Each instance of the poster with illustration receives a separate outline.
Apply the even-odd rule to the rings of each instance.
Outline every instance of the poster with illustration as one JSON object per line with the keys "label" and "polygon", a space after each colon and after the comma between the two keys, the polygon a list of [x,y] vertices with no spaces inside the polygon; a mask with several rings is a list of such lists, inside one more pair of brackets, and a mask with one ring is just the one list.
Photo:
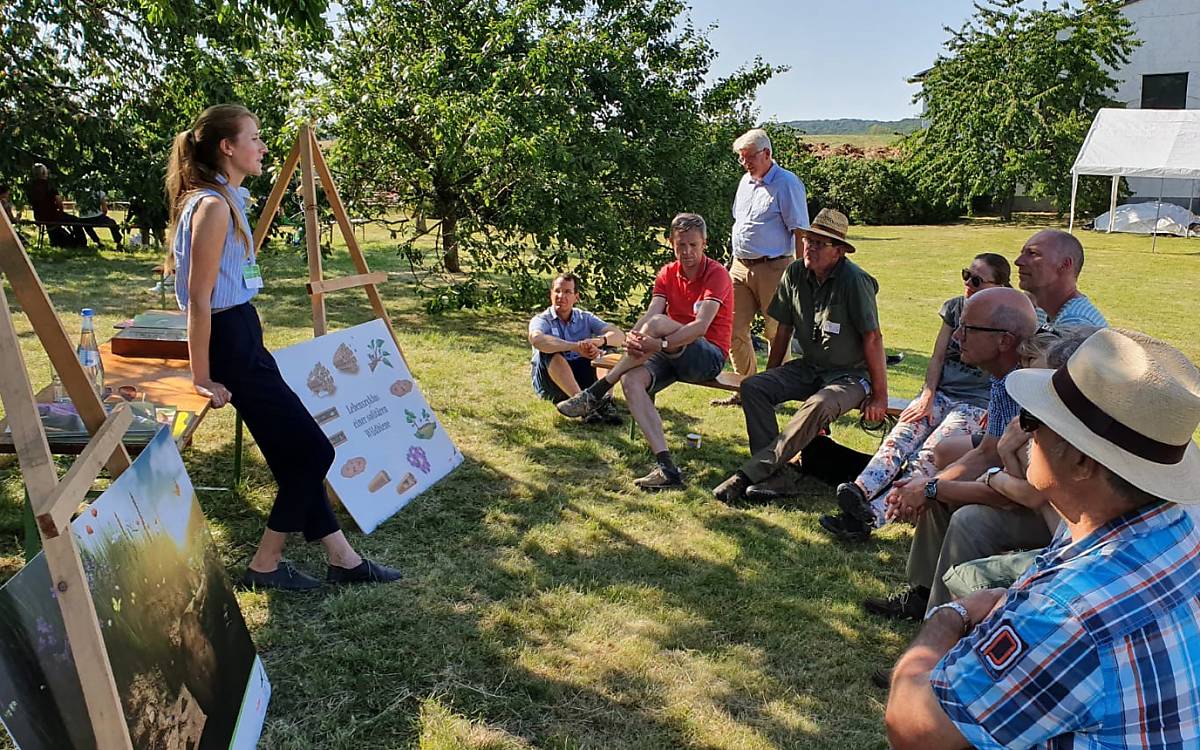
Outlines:
{"label": "poster with illustration", "polygon": [[[123,474],[71,524],[75,536],[134,748],[159,750],[210,749],[252,750],[261,733],[271,689],[169,429],[163,428]],[[96,747],[68,641],[44,556],[40,553],[0,589],[0,718],[20,750],[58,750]]]}
{"label": "poster with illustration", "polygon": [[364,532],[369,533],[462,462],[462,457],[428,404],[383,321],[378,319],[348,329],[330,333],[273,353],[284,378],[323,429],[336,451],[336,458],[327,478],[345,508]]}

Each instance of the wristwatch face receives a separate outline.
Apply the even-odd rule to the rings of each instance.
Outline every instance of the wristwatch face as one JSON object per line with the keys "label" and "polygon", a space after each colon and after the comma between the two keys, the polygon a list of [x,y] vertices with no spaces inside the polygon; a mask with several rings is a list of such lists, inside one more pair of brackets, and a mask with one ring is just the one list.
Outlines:
{"label": "wristwatch face", "polygon": [[932,500],[936,499],[937,491],[937,485],[938,481],[936,478],[928,481],[925,486],[924,494],[927,499]]}

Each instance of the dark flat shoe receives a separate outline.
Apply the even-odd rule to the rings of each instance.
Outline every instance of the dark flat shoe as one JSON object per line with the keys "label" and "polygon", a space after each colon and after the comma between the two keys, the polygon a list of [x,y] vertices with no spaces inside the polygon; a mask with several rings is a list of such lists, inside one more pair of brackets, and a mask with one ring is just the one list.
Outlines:
{"label": "dark flat shoe", "polygon": [[327,566],[327,581],[335,585],[388,583],[400,580],[403,576],[400,570],[379,564],[367,559],[363,558],[362,562],[354,568],[349,569],[331,565]]}
{"label": "dark flat shoe", "polygon": [[297,569],[288,560],[280,560],[276,570],[266,573],[257,571],[247,568],[239,583],[242,588],[251,589],[272,589],[301,592],[314,590],[321,587],[322,583],[317,579]]}

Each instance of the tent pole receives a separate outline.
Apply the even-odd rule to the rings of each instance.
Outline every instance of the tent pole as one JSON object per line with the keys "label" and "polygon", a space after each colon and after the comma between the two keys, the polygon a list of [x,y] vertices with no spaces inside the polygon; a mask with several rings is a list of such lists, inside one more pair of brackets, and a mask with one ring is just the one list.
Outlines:
{"label": "tent pole", "polygon": [[1073,227],[1076,201],[1078,178],[1078,173],[1072,171],[1072,185],[1069,224],[1069,232],[1073,233]]}
{"label": "tent pole", "polygon": [[1155,252],[1158,229],[1158,223],[1161,212],[1161,206],[1165,182],[1165,178],[1160,178],[1160,192],[1157,204],[1156,205],[1156,216],[1152,231],[1152,253]]}
{"label": "tent pole", "polygon": [[1118,192],[1119,176],[1115,175],[1112,178],[1112,182],[1110,195],[1109,218],[1107,232],[1111,233],[1113,229]]}

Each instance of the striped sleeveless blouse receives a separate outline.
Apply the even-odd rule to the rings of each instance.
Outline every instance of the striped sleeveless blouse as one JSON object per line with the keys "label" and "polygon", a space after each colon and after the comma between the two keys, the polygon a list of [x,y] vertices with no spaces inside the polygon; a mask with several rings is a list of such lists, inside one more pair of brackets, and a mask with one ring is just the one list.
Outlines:
{"label": "striped sleeveless blouse", "polygon": [[[250,193],[246,188],[240,187],[231,192],[235,204],[239,210],[232,216],[226,234],[217,278],[212,292],[211,305],[214,310],[238,305],[248,301],[255,296],[258,290],[246,288],[243,273],[246,266],[255,262],[255,255],[252,251],[247,258],[246,248],[235,232],[233,222],[238,220],[252,237],[246,214],[246,206]],[[190,269],[192,236],[192,216],[202,197],[211,195],[225,200],[216,190],[202,188],[188,198],[176,227],[173,250],[176,267],[175,291],[179,309],[186,310],[188,302],[188,281]],[[226,182],[224,175],[217,177],[222,183]]]}

